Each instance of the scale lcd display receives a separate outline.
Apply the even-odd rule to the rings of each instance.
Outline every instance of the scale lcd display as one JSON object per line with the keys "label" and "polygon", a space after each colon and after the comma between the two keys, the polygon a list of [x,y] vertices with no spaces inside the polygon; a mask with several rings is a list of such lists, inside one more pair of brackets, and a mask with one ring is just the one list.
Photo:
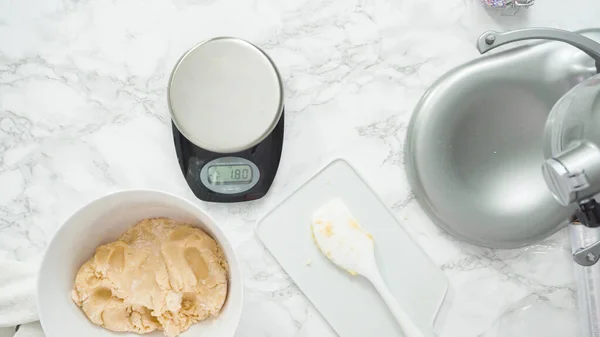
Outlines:
{"label": "scale lcd display", "polygon": [[248,165],[243,165],[237,164],[235,165],[216,165],[208,167],[208,180],[211,184],[216,185],[239,184],[247,184],[252,182],[253,174],[252,168]]}

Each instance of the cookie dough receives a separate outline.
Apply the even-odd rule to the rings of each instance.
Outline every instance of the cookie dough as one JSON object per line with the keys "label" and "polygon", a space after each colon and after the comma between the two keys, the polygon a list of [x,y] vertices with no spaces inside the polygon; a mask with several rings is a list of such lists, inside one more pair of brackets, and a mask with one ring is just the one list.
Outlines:
{"label": "cookie dough", "polygon": [[165,335],[170,337],[175,336],[186,330],[193,324],[218,315],[226,299],[228,266],[220,246],[209,236],[200,229],[165,218],[144,220],[132,227],[116,241],[97,248],[94,256],[82,266],[76,276],[72,298],[92,322],[113,331],[147,333],[157,330],[163,330]]}

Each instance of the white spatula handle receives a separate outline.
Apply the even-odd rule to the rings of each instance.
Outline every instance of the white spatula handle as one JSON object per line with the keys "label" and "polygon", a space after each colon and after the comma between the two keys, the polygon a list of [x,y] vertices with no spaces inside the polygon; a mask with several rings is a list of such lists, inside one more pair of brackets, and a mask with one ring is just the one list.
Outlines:
{"label": "white spatula handle", "polygon": [[426,337],[410,318],[406,312],[398,303],[378,272],[369,273],[368,278],[380,295],[403,330],[405,337]]}

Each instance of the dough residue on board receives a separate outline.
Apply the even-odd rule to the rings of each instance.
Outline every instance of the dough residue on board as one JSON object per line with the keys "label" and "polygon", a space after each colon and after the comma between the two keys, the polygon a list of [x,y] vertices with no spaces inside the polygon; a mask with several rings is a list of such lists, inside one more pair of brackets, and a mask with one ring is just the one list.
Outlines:
{"label": "dough residue on board", "polygon": [[165,335],[170,337],[179,335],[193,324],[218,315],[226,299],[228,266],[222,250],[215,240],[200,229],[165,218],[143,220],[124,233],[117,241],[98,247],[93,257],[82,266],[76,276],[72,298],[92,322],[112,331],[146,333],[156,330],[163,330]]}

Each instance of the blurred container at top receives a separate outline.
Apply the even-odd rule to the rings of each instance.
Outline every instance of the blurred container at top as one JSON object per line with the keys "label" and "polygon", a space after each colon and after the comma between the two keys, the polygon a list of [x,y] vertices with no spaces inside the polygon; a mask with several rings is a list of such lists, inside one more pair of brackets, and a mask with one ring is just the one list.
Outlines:
{"label": "blurred container at top", "polygon": [[485,7],[495,9],[500,9],[503,16],[504,15],[514,15],[518,13],[522,8],[528,8],[532,6],[535,2],[535,0],[480,0]]}

